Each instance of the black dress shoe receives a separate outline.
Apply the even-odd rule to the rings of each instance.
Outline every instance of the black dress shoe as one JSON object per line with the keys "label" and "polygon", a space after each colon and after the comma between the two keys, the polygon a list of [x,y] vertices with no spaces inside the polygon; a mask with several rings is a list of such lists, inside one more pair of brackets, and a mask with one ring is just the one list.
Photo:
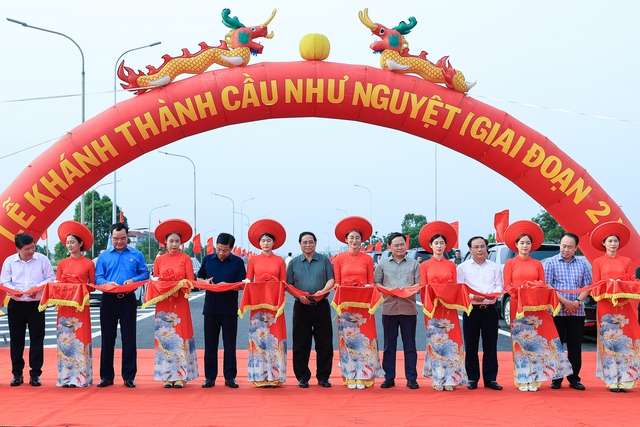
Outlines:
{"label": "black dress shoe", "polygon": [[467,388],[471,390],[477,389],[477,381],[469,380],[467,384]]}
{"label": "black dress shoe", "polygon": [[225,379],[225,386],[229,387],[230,388],[238,388],[239,386],[235,379]]}
{"label": "black dress shoe", "polygon": [[202,384],[202,388],[210,388],[215,386],[215,380],[210,378],[207,378]]}
{"label": "black dress shoe", "polygon": [[395,380],[393,379],[386,379],[382,382],[381,387],[382,388],[390,388],[395,386]]}
{"label": "black dress shoe", "polygon": [[561,389],[562,379],[554,379],[556,380],[552,380],[550,387],[552,389]]}
{"label": "black dress shoe", "polygon": [[30,377],[30,379],[29,384],[32,386],[37,387],[41,386],[41,382],[38,375],[34,375]]}
{"label": "black dress shoe", "polygon": [[319,380],[318,383],[319,386],[327,388],[331,387],[331,383],[327,380]]}
{"label": "black dress shoe", "polygon": [[416,380],[408,380],[407,383],[407,387],[411,389],[418,389],[419,387],[419,385]]}
{"label": "black dress shoe", "polygon": [[490,388],[493,390],[501,390],[504,388],[496,381],[492,381],[488,383],[485,383],[485,388]]}
{"label": "black dress shoe", "polygon": [[299,387],[302,388],[309,388],[309,384],[307,380],[300,380],[299,383]]}
{"label": "black dress shoe", "polygon": [[124,385],[129,388],[135,388],[136,386],[136,384],[134,380],[124,380]]}
{"label": "black dress shoe", "polygon": [[114,383],[113,379],[101,379],[100,383],[97,384],[97,387],[103,388],[106,387],[113,385]]}
{"label": "black dress shoe", "polygon": [[569,383],[569,387],[582,391],[586,389],[586,388],[583,384],[578,381],[574,381],[576,382],[571,382]]}
{"label": "black dress shoe", "polygon": [[13,387],[23,384],[24,380],[22,375],[18,376],[14,376],[10,384],[10,386],[14,386]]}

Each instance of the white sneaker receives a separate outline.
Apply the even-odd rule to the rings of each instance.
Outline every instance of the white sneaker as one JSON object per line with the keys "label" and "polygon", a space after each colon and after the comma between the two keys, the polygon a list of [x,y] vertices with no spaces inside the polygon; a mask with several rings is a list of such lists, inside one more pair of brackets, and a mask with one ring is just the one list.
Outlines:
{"label": "white sneaker", "polygon": [[364,384],[358,384],[357,383],[356,388],[361,390],[366,388]]}
{"label": "white sneaker", "polygon": [[538,388],[534,386],[530,385],[528,387],[528,391],[533,392],[539,391],[538,390]]}
{"label": "white sneaker", "polygon": [[350,389],[356,389],[356,385],[355,383],[351,383],[347,385],[347,388]]}
{"label": "white sneaker", "polygon": [[518,388],[520,392],[521,391],[523,392],[527,392],[529,391],[529,387],[527,386],[522,386]]}

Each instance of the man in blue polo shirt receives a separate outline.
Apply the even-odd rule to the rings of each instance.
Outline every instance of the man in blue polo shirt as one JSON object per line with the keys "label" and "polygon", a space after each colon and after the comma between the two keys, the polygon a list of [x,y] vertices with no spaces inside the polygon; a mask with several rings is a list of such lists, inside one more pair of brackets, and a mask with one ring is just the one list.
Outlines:
{"label": "man in blue polo shirt", "polygon": [[[101,380],[96,387],[105,387],[113,385],[115,375],[114,366],[114,352],[118,323],[120,323],[122,346],[122,366],[121,373],[126,387],[133,388],[137,387],[134,380],[137,370],[136,329],[137,303],[134,292],[120,293],[103,292],[100,308],[101,336],[100,374]],[[127,244],[128,226],[119,222],[112,225],[111,230],[111,237],[113,248],[102,253],[96,262],[95,279],[97,285],[109,284],[124,285],[149,279],[149,271],[142,253]]]}
{"label": "man in blue polo shirt", "polygon": [[[225,385],[231,388],[238,388],[238,384],[235,379],[237,374],[236,343],[238,322],[237,318],[238,304],[238,291],[232,291],[218,292],[206,291],[203,313],[204,317],[204,329],[205,351],[204,355],[205,373],[205,380],[202,385],[203,388],[210,388],[214,386],[218,371],[218,359],[217,352],[221,329],[224,350],[223,361],[223,372],[225,380]],[[222,233],[217,237],[215,253],[204,257],[201,267],[197,275],[199,281],[209,283],[234,283],[243,281],[246,276],[244,261],[231,253],[236,240],[232,234]]]}

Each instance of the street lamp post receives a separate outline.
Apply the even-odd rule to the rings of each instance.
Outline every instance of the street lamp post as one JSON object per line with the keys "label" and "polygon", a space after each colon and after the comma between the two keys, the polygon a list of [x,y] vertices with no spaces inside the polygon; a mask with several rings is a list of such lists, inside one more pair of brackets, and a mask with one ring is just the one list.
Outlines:
{"label": "street lamp post", "polygon": [[[92,217],[91,225],[92,238],[93,236],[95,242],[95,220],[94,195],[96,191],[99,187],[112,184],[113,183],[109,182],[97,186],[93,188],[91,193],[92,199],[91,208],[92,206]],[[91,254],[93,259],[94,253],[95,245],[92,245]]]}
{"label": "street lamp post", "polygon": [[364,186],[358,185],[359,184],[354,184],[354,186],[365,189],[369,192],[370,202],[370,216],[369,220],[373,223],[372,206],[372,195],[370,189]]}
{"label": "street lamp post", "polygon": [[[246,218],[247,222],[247,227],[251,226],[250,225],[250,221],[249,216],[241,212],[236,212],[234,213],[242,216]],[[241,235],[243,235],[243,228],[244,222],[241,218]],[[244,248],[244,242],[242,237],[241,242],[241,248]]]}
{"label": "street lamp post", "polygon": [[[244,237],[243,228],[243,224],[241,221],[241,247],[244,248]],[[255,199],[255,197],[252,197],[252,198],[245,200],[241,203],[241,207],[240,214],[243,215],[243,206],[245,202],[250,201]],[[247,217],[248,228],[250,226],[250,222],[248,216]]]}
{"label": "street lamp post", "polygon": [[[131,49],[126,51],[119,56],[115,63],[114,72],[114,83],[113,88],[114,100],[114,104],[118,103],[117,102],[117,94],[116,90],[117,76],[117,71],[118,63],[123,56],[129,52],[158,45],[162,42],[157,42],[147,45]],[[114,183],[113,192],[113,200],[112,219],[113,224],[116,222],[117,206],[117,191],[116,187],[117,177],[117,171],[114,170],[113,177],[113,185]]]}
{"label": "street lamp post", "polygon": [[342,209],[336,208],[336,210],[340,211],[345,213],[346,216],[349,216],[347,211]]}
{"label": "street lamp post", "polygon": [[152,209],[149,213],[149,220],[148,239],[148,246],[149,260],[151,261],[151,213],[156,210],[162,208],[169,206],[169,204],[164,204],[166,205],[159,206]]}
{"label": "street lamp post", "polygon": [[[85,60],[83,52],[79,45],[70,37],[65,34],[58,32],[42,28],[29,25],[27,23],[10,18],[5,18],[10,22],[18,24],[24,27],[30,28],[54,34],[59,35],[66,38],[72,42],[79,50],[81,55],[82,61],[82,69],[81,73],[82,77],[82,122],[85,123]],[[80,222],[84,224],[85,216],[85,193],[83,192],[81,199],[81,209]]]}
{"label": "street lamp post", "polygon": [[180,157],[186,159],[192,163],[193,169],[193,209],[194,219],[193,236],[197,235],[197,211],[196,206],[197,208],[196,195],[196,181],[197,183],[196,174],[196,168],[195,164],[189,157],[182,155],[175,154],[162,151],[158,151],[159,153],[171,156]]}
{"label": "street lamp post", "polygon": [[235,205],[233,199],[227,196],[211,192],[211,194],[212,194],[219,197],[225,198],[231,201],[232,205],[232,231],[235,238]]}

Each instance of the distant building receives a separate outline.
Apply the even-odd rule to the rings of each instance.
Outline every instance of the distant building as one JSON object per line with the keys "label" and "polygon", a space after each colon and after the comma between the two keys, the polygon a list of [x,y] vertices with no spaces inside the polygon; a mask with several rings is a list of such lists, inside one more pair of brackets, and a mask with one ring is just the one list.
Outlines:
{"label": "distant building", "polygon": [[[135,231],[129,231],[128,237],[129,239],[129,243],[132,247],[136,247],[140,244],[141,244],[143,240],[146,240],[148,234],[147,232]],[[155,238],[153,233],[151,233],[151,238]]]}

